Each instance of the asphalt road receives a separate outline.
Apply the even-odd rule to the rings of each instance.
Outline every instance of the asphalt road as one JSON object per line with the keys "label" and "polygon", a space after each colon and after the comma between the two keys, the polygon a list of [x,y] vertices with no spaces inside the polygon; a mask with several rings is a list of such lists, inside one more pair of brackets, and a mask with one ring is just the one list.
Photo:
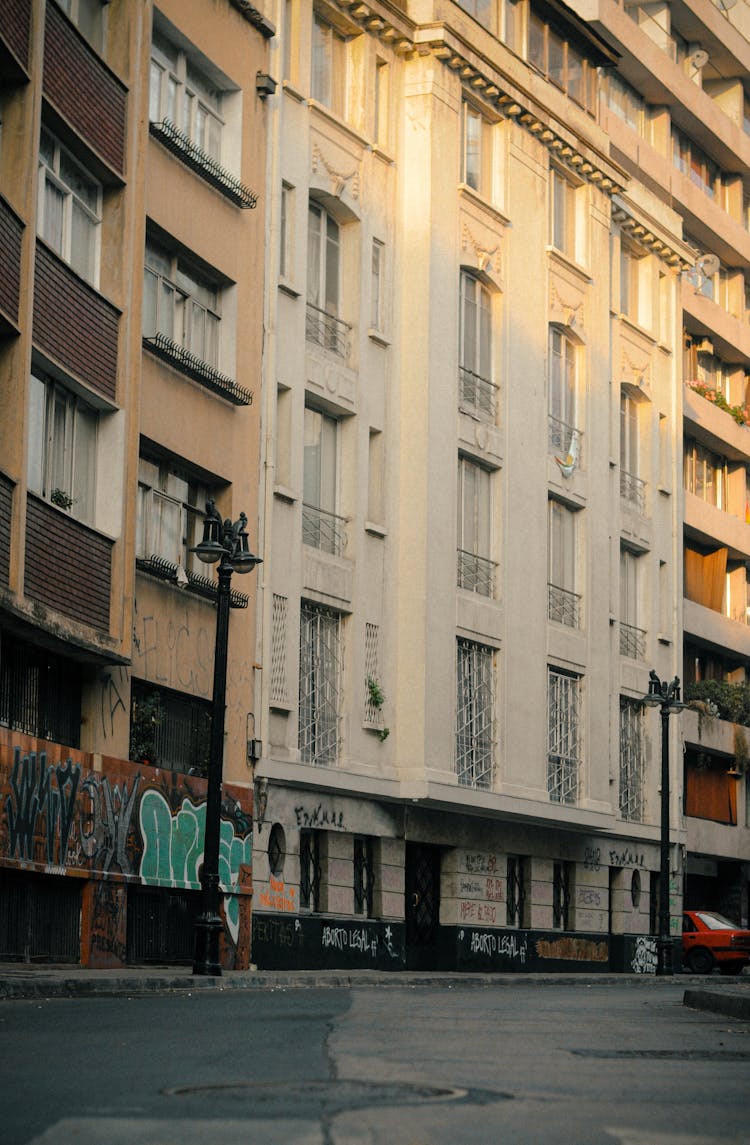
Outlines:
{"label": "asphalt road", "polygon": [[651,981],[618,985],[514,985],[238,991],[130,998],[89,998],[0,1002],[0,1145],[300,1145],[547,1145],[731,1145],[750,1142],[750,1023],[684,1008],[682,984]]}

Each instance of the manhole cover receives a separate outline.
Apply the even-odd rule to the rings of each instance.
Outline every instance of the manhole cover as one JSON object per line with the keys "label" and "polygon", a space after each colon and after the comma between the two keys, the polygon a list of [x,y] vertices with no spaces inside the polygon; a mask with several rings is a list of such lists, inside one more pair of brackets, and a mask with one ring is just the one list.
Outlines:
{"label": "manhole cover", "polygon": [[718,1061],[723,1062],[750,1060],[750,1051],[694,1050],[669,1049],[663,1050],[634,1049],[630,1050],[600,1050],[576,1049],[571,1051],[574,1055],[598,1059],[644,1059]]}
{"label": "manhole cover", "polygon": [[444,1102],[468,1102],[474,1104],[483,1104],[512,1099],[513,1094],[455,1087],[389,1082],[373,1082],[354,1080],[322,1080],[258,1083],[250,1082],[234,1082],[205,1085],[201,1084],[174,1087],[163,1091],[167,1096],[212,1098],[252,1103],[254,1110],[270,1116],[276,1107],[283,1111],[308,1109],[328,1112],[382,1105],[394,1106]]}

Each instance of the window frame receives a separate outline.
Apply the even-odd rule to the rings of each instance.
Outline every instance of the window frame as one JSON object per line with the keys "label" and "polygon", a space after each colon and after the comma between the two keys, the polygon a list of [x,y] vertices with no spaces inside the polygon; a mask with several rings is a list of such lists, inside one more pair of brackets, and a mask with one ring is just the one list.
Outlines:
{"label": "window frame", "polygon": [[[223,110],[223,92],[197,62],[192,53],[177,45],[160,29],[155,29],[151,42],[149,72],[149,120],[153,123],[169,122],[202,152],[217,163],[221,162],[224,130],[226,125]],[[158,88],[155,82],[158,71]]]}
{"label": "window frame", "polygon": [[456,527],[457,531],[458,574],[457,579],[458,586],[491,598],[494,593],[493,530],[493,475],[492,471],[473,458],[460,454],[458,458]]}
{"label": "window frame", "polygon": [[221,306],[223,287],[218,278],[214,279],[183,254],[165,244],[148,237],[146,244],[144,260],[144,282],[142,320],[142,337],[149,339],[162,335],[176,346],[187,351],[199,361],[215,370],[220,367],[222,323]]}
{"label": "window frame", "polygon": [[326,12],[315,5],[312,16],[310,68],[310,90],[311,98],[337,116],[346,119],[347,109],[348,66],[348,37]]}
{"label": "window frame", "polygon": [[577,263],[582,263],[583,230],[580,223],[579,194],[582,188],[555,164],[551,164],[549,170],[549,238],[550,246],[566,258]]}
{"label": "window frame", "polygon": [[[205,505],[210,495],[209,488],[191,475],[186,467],[170,460],[158,460],[142,454],[139,460],[137,523],[136,528],[136,557],[144,559],[156,556],[196,574],[205,575],[205,566],[190,549],[201,541]],[[177,531],[168,544],[163,541],[163,533],[168,531],[168,526],[162,523],[161,513],[171,513],[178,518]],[[185,496],[180,496],[179,484],[185,486]]]}
{"label": "window frame", "polygon": [[[96,288],[99,283],[101,230],[103,203],[103,187],[67,147],[43,124],[41,130],[38,167],[39,173],[37,233],[73,271]],[[87,185],[93,202],[88,202],[73,185],[71,176],[79,178],[80,186]],[[58,196],[60,203],[59,217],[55,218],[51,202],[51,194]],[[83,221],[84,231],[76,223],[77,218]],[[89,240],[82,244],[80,240],[84,236]]]}
{"label": "window frame", "polygon": [[[340,613],[309,600],[302,600],[300,613],[299,706],[298,746],[301,761],[319,766],[334,766],[338,763],[342,694],[342,618]],[[306,644],[306,636],[311,637]]]}
{"label": "window frame", "polygon": [[[547,756],[548,764],[547,785],[550,802],[571,805],[577,805],[583,759],[582,745],[583,739],[583,677],[548,664],[548,733]],[[569,751],[556,750],[568,745]]]}
{"label": "window frame", "polygon": [[580,345],[570,334],[566,327],[553,323],[549,325],[548,344],[548,416],[563,431],[561,440],[552,439],[550,445],[565,452],[569,451],[573,439],[579,432],[578,424]]}
{"label": "window frame", "polygon": [[576,628],[580,627],[579,563],[578,558],[579,541],[578,510],[556,497],[548,497],[548,619],[559,622],[568,627]]}
{"label": "window frame", "polygon": [[486,116],[476,103],[464,95],[461,110],[461,162],[460,181],[488,201],[493,201],[495,196],[494,147],[494,125]]}
{"label": "window frame", "polygon": [[456,665],[455,670],[456,710],[455,769],[459,785],[484,790],[492,790],[494,782],[495,696],[496,687],[495,672],[495,649],[460,637],[456,641]]}
{"label": "window frame", "polygon": [[[45,375],[32,366],[29,391],[29,447],[27,472],[29,489],[81,522],[92,526],[95,522],[100,410],[60,382]],[[35,434],[40,445],[33,449],[31,438]],[[88,427],[82,434],[82,428],[85,423]]]}

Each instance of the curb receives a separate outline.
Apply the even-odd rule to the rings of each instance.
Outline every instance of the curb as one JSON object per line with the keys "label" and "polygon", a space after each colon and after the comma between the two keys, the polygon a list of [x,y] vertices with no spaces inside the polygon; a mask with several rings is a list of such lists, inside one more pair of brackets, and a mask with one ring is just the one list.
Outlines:
{"label": "curb", "polygon": [[715,992],[704,990],[690,989],[685,991],[682,1004],[693,1009],[716,1013],[735,1018],[750,1020],[750,996],[728,992]]}

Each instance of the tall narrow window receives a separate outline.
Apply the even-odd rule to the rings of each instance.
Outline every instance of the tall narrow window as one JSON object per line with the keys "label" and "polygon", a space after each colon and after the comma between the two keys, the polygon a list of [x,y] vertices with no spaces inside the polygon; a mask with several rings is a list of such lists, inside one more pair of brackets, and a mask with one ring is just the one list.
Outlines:
{"label": "tall narrow window", "polygon": [[142,328],[144,338],[156,338],[159,334],[172,346],[186,351],[199,361],[214,369],[218,366],[220,349],[220,291],[217,283],[182,256],[150,240],[146,247],[145,259]]}
{"label": "tall narrow window", "polygon": [[376,144],[382,147],[386,147],[389,140],[390,92],[390,71],[388,63],[384,60],[377,58],[375,66],[374,117],[373,134]]}
{"label": "tall narrow window", "polygon": [[208,491],[204,485],[191,478],[190,474],[179,464],[160,462],[141,457],[139,464],[138,509],[136,555],[141,558],[155,556],[191,571],[203,574],[206,566],[190,551],[201,539],[203,517]]}
{"label": "tall narrow window", "polygon": [[579,433],[576,427],[577,409],[577,346],[565,332],[556,326],[551,326],[549,337],[549,442],[550,450],[563,456],[573,455],[578,443]]}
{"label": "tall narrow window", "polygon": [[551,802],[574,805],[578,800],[579,772],[581,760],[581,677],[550,668],[548,675],[548,790]]}
{"label": "tall narrow window", "polygon": [[374,855],[374,841],[371,837],[355,836],[353,842],[353,870],[354,914],[370,918],[374,917],[374,884],[375,878]]}
{"label": "tall narrow window", "polygon": [[312,912],[318,912],[321,906],[320,897],[322,876],[320,854],[320,832],[303,828],[300,832],[300,905],[303,909]]}
{"label": "tall narrow window", "polygon": [[569,862],[553,862],[553,928],[566,931],[573,929],[573,916],[574,864]]}
{"label": "tall narrow window", "polygon": [[306,324],[306,336],[308,340],[344,357],[348,354],[348,326],[339,319],[341,249],[340,228],[335,219],[319,204],[310,202],[308,214],[307,319]]}
{"label": "tall narrow window", "polygon": [[527,900],[527,872],[528,858],[516,855],[508,855],[506,871],[506,925],[520,927],[528,925],[526,904]]}
{"label": "tall narrow window", "polygon": [[155,29],[151,52],[149,103],[149,117],[152,123],[168,123],[211,159],[217,162],[221,160],[222,138],[224,123],[222,112],[222,94],[201,64],[194,49],[189,53],[159,31]]}
{"label": "tall narrow window", "polygon": [[384,263],[384,244],[377,239],[373,239],[371,255],[371,303],[370,324],[372,331],[383,332],[383,285]]}
{"label": "tall narrow window", "polygon": [[457,586],[485,596],[492,596],[494,587],[494,564],[490,558],[491,548],[491,475],[488,470],[465,458],[460,458],[458,466],[457,541],[458,556],[457,565]]}
{"label": "tall narrow window", "polygon": [[639,616],[639,583],[640,563],[638,555],[623,546],[620,555],[620,654],[633,659],[643,659],[645,655],[645,631],[638,626]]}
{"label": "tall narrow window", "polygon": [[623,390],[620,401],[620,496],[632,508],[641,513],[645,511],[645,483],[639,476],[639,430],[638,403]]}
{"label": "tall narrow window", "polygon": [[570,258],[575,258],[577,254],[576,211],[576,189],[563,173],[553,166],[550,170],[550,234],[552,246]]}
{"label": "tall narrow window", "polygon": [[95,286],[98,278],[98,249],[102,209],[102,187],[88,172],[46,129],[42,127],[39,152],[39,191],[38,230],[40,235],[72,269]]}
{"label": "tall narrow window", "polygon": [[643,712],[641,703],[621,697],[620,704],[620,775],[619,808],[623,819],[643,822],[645,809],[644,784],[645,768],[643,734]]}
{"label": "tall narrow window", "polygon": [[341,675],[340,632],[340,618],[338,614],[317,604],[303,601],[301,606],[300,627],[299,736],[299,750],[303,762],[321,765],[335,764],[338,757]]}
{"label": "tall narrow window", "polygon": [[475,276],[463,271],[460,280],[460,334],[459,357],[459,402],[461,409],[483,420],[494,421],[496,413],[496,387],[492,381],[492,309],[490,292]]}
{"label": "tall narrow window", "polygon": [[337,446],[338,424],[336,419],[306,406],[304,421],[303,519],[303,540],[305,544],[339,556],[345,543],[344,520],[336,514],[337,500]]}
{"label": "tall narrow window", "polygon": [[492,126],[475,106],[464,100],[462,107],[462,165],[461,178],[463,182],[486,198],[491,198],[493,189],[492,150]]}
{"label": "tall narrow window", "polygon": [[346,76],[346,41],[343,35],[319,13],[315,12],[313,16],[311,83],[311,97],[339,115],[344,115],[345,111]]}
{"label": "tall narrow window", "polygon": [[491,788],[493,778],[493,732],[494,710],[493,649],[462,639],[458,639],[457,645],[456,682],[457,687],[456,710],[456,770],[459,784],[477,788]]}
{"label": "tall narrow window", "polygon": [[550,499],[548,503],[548,615],[550,620],[575,628],[580,626],[580,595],[577,591],[577,512],[555,499]]}
{"label": "tall narrow window", "polygon": [[31,375],[29,391],[29,435],[28,478],[29,488],[72,516],[84,522],[94,523],[96,494],[97,445],[98,413],[83,400],[58,383]]}
{"label": "tall narrow window", "polygon": [[368,464],[368,522],[383,525],[385,518],[384,478],[385,474],[383,432],[370,428],[369,435]]}
{"label": "tall narrow window", "polygon": [[279,271],[280,277],[287,280],[293,278],[293,264],[292,253],[293,249],[294,195],[294,190],[292,186],[283,181],[281,194],[280,213],[279,260]]}

